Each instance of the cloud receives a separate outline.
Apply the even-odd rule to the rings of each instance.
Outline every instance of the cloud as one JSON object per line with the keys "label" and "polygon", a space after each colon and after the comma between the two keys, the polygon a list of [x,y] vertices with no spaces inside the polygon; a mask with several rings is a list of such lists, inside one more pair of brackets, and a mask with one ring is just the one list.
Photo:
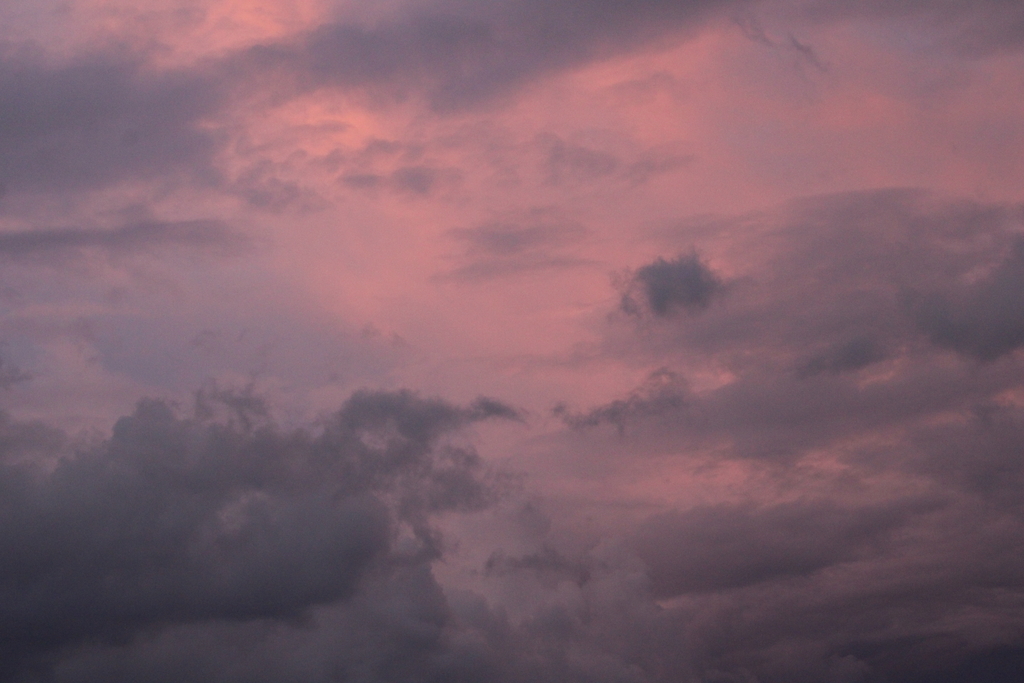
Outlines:
{"label": "cloud", "polygon": [[[227,118],[237,102],[261,109],[322,88],[369,91],[377,103],[421,95],[435,112],[453,112],[493,102],[546,75],[635,50],[685,38],[712,20],[769,4],[752,0],[647,0],[625,4],[605,0],[503,1],[484,3],[450,0],[406,4],[373,22],[339,19],[287,36],[173,68],[155,66],[151,54],[126,50],[116,36],[91,50],[57,60],[28,45],[8,45],[0,54],[0,187],[11,192],[26,190],[67,191],[95,189],[127,181],[178,178],[240,192],[257,206],[276,208],[301,198],[302,188],[287,180],[260,184],[255,178],[242,178],[238,188],[225,180],[218,158],[228,140]],[[829,23],[855,15],[882,19],[926,16],[955,29],[956,40],[973,50],[1019,47],[1024,19],[1016,3],[993,0],[982,3],[797,3],[800,13]],[[689,154],[651,152],[631,163],[607,151],[553,138],[546,140],[550,182],[566,178],[620,176],[636,184],[690,162]],[[438,169],[413,164],[376,179],[373,173],[349,173],[350,185],[362,187],[387,180],[395,189],[424,195],[438,184]],[[817,63],[809,47],[790,36],[787,47]]]}
{"label": "cloud", "polygon": [[870,338],[858,337],[828,348],[807,360],[798,371],[805,375],[812,375],[824,372],[839,373],[859,370],[886,358],[886,351]]}
{"label": "cloud", "polygon": [[[915,458],[912,434],[926,434],[925,423],[954,413],[963,417],[953,430],[971,430],[977,415],[1003,414],[1002,392],[1012,391],[1022,376],[1014,364],[978,368],[977,361],[1005,358],[1022,343],[1019,334],[1021,276],[1020,207],[932,197],[915,191],[878,191],[811,198],[777,211],[735,220],[749,238],[742,259],[748,266],[729,283],[728,294],[716,305],[709,305],[725,285],[694,254],[672,260],[658,259],[632,274],[622,308],[629,312],[650,310],[652,317],[613,316],[607,351],[657,365],[648,382],[626,396],[585,410],[558,409],[563,420],[577,430],[608,424],[641,440],[640,431],[679,452],[711,450],[740,457],[794,457],[885,431],[900,435],[894,456],[906,467]],[[693,390],[686,373],[697,364],[719,368],[728,379],[709,388]],[[701,315],[671,315],[687,306]],[[951,364],[948,350],[959,356]]]}
{"label": "cloud", "polygon": [[686,593],[716,591],[741,587],[780,578],[809,575],[830,566],[859,559],[880,552],[878,546],[889,534],[905,524],[910,516],[935,509],[936,502],[905,500],[895,504],[844,509],[828,501],[789,502],[759,510],[749,504],[721,504],[659,514],[649,519],[638,529],[635,542],[640,556],[648,564],[653,591],[657,596],[668,597]]}
{"label": "cloud", "polygon": [[[648,589],[666,611],[663,627],[685,651],[671,677],[713,681],[968,681],[978,676],[1008,682],[1024,648],[1019,609],[1003,610],[1003,594],[1019,597],[1024,581],[1021,563],[1010,551],[1024,535],[1024,513],[1018,492],[1024,477],[1024,412],[1018,398],[1022,377],[1015,331],[1020,273],[1020,206],[939,197],[918,191],[886,190],[809,198],[774,210],[714,222],[717,261],[732,266],[727,297],[693,315],[656,315],[637,276],[630,281],[636,307],[652,315],[610,315],[606,352],[656,369],[636,390],[578,412],[562,405],[555,411],[574,434],[559,443],[614,471],[653,473],[625,486],[651,487],[673,502],[625,527],[629,545],[644,562]],[[661,235],[668,254],[700,236],[706,222]],[[616,503],[610,515],[629,515]],[[541,571],[522,561],[522,573]],[[732,248],[731,235],[745,237]]]}
{"label": "cloud", "polygon": [[634,296],[640,297],[654,316],[665,317],[680,309],[691,312],[696,312],[707,308],[715,297],[724,291],[724,284],[719,276],[703,263],[697,253],[693,252],[668,261],[662,258],[641,267],[632,275],[630,286],[638,291],[635,295],[628,290],[623,296],[620,308],[627,313],[635,313],[640,310]]}
{"label": "cloud", "polygon": [[222,108],[227,90],[201,70],[157,71],[143,68],[143,64],[112,52],[78,57],[62,64],[53,64],[27,50],[8,49],[0,53],[0,186],[9,191],[26,189],[56,191],[91,189],[122,181],[182,175],[206,182],[214,182],[213,157],[218,146],[217,136],[199,123]]}
{"label": "cloud", "polygon": [[680,2],[649,0],[628,5],[602,0],[562,0],[547,2],[521,2],[470,3],[460,1],[415,5],[397,16],[369,25],[342,22],[322,25],[294,41],[258,46],[234,58],[232,69],[243,72],[256,69],[298,76],[300,87],[334,86],[367,88],[383,92],[422,91],[436,110],[452,110],[471,106],[507,92],[551,71],[578,65],[625,50],[634,49],[675,32],[698,26],[715,14],[744,3],[736,0],[691,0]]}
{"label": "cloud", "polygon": [[438,276],[438,280],[477,281],[548,269],[565,269],[587,265],[591,262],[575,254],[575,250],[590,234],[586,227],[561,215],[558,211],[547,208],[535,208],[500,220],[487,222],[471,228],[456,228],[449,231],[449,235],[465,245],[464,252],[459,258],[463,263],[447,273]]}
{"label": "cloud", "polygon": [[111,229],[85,228],[58,228],[0,232],[0,257],[11,259],[42,258],[87,249],[99,249],[112,252],[134,251],[159,246],[181,246],[199,249],[209,249],[233,251],[247,244],[247,239],[229,228],[223,222],[208,220],[168,222],[155,221],[132,223]]}
{"label": "cloud", "polygon": [[[195,418],[180,417],[165,402],[146,400],[116,424],[110,438],[71,453],[55,430],[8,421],[4,448],[0,577],[0,637],[5,681],[52,656],[86,643],[131,643],[137,636],[176,625],[296,619],[315,606],[350,599],[368,572],[385,572],[390,562],[416,563],[438,556],[438,538],[429,521],[438,512],[479,510],[492,502],[494,490],[475,451],[446,442],[446,436],[471,423],[492,417],[515,418],[515,411],[491,399],[480,399],[465,409],[405,392],[357,392],[317,430],[278,430],[267,420],[263,404],[250,395],[201,394]],[[223,419],[216,419],[218,405],[225,409]],[[412,534],[396,546],[401,533]]]}
{"label": "cloud", "polygon": [[1003,261],[985,277],[975,282],[954,288],[949,293],[934,293],[927,295],[912,293],[910,306],[914,310],[918,325],[936,345],[978,358],[983,361],[991,361],[1024,346],[1024,236],[1018,236]]}
{"label": "cloud", "polygon": [[855,2],[836,2],[832,0],[812,0],[803,4],[802,9],[812,17],[821,20],[832,20],[853,17],[880,19],[913,20],[915,24],[905,24],[918,31],[923,27],[939,38],[940,43],[962,52],[979,56],[1002,50],[1018,50],[1024,41],[1024,12],[1018,3],[1006,0],[983,0],[979,2],[963,3],[952,0],[891,0],[884,2],[859,1]]}

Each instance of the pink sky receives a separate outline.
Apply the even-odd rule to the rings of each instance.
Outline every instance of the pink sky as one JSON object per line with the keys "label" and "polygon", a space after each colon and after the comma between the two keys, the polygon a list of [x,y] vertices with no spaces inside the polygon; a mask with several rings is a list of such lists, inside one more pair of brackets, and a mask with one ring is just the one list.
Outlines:
{"label": "pink sky", "polygon": [[0,511],[11,532],[0,545],[0,634],[0,681],[173,680],[895,682],[1011,681],[1024,664],[1024,500],[1024,14],[1016,2],[793,0],[540,0],[15,2],[0,7],[0,406],[6,414]]}

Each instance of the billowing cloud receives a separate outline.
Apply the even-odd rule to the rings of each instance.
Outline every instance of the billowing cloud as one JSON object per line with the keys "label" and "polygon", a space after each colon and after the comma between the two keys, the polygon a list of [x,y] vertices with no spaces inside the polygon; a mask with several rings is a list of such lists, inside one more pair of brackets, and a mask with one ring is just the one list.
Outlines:
{"label": "billowing cloud", "polygon": [[249,394],[199,394],[194,418],[179,417],[167,403],[143,400],[132,414],[118,421],[109,440],[68,450],[68,440],[52,429],[8,421],[5,425],[3,508],[0,635],[8,681],[34,662],[87,642],[130,642],[144,632],[175,625],[298,618],[313,607],[349,598],[373,565],[378,573],[394,562],[415,563],[441,552],[429,519],[438,512],[479,510],[493,501],[494,492],[477,455],[468,448],[444,443],[445,436],[467,424],[491,417],[516,417],[514,410],[487,398],[463,408],[404,392],[355,394],[315,432],[278,430],[269,423],[263,402]]}
{"label": "billowing cloud", "polygon": [[[666,316],[675,311],[699,311],[708,307],[713,297],[721,293],[724,287],[721,279],[694,253],[666,261],[663,257],[638,269],[633,276],[631,284],[639,290],[638,296],[655,316]],[[622,298],[621,309],[630,313],[637,312],[638,304],[628,291]]]}

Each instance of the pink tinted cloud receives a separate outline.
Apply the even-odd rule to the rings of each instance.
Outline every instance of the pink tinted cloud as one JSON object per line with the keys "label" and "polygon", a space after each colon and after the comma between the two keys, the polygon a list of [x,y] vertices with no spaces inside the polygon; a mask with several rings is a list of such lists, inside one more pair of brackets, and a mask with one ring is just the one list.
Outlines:
{"label": "pink tinted cloud", "polygon": [[[42,670],[61,680],[483,680],[762,681],[1007,680],[1021,659],[1020,468],[1021,239],[1017,51],[955,51],[945,40],[997,8],[983,2],[968,21],[955,6],[896,3],[807,22],[802,4],[559,1],[420,4],[375,8],[305,4],[78,5],[75,20],[90,55],[3,60],[7,159],[3,222],[5,363],[31,379],[11,383],[3,428],[8,561],[0,567],[0,632],[5,681]],[[218,226],[199,236],[244,235],[247,249],[228,252],[215,240],[139,239],[138,225]],[[103,430],[84,441],[53,427],[85,423]],[[988,41],[1005,47],[1009,33],[991,30]],[[145,392],[173,401],[132,403]]]}

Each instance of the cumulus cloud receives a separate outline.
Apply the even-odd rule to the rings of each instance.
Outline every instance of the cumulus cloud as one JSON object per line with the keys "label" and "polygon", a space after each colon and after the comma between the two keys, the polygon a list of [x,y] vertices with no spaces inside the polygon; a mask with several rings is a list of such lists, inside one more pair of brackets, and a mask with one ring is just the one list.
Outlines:
{"label": "cumulus cloud", "polygon": [[[724,285],[720,278],[694,253],[667,260],[660,258],[639,268],[632,277],[631,285],[637,289],[640,298],[654,315],[663,317],[681,309],[685,311],[699,311],[708,307],[714,297],[723,291]],[[628,292],[623,296],[620,308],[627,313],[638,312],[638,305],[632,293]]]}
{"label": "cumulus cloud", "polygon": [[474,450],[445,441],[447,436],[469,423],[493,417],[514,418],[517,412],[492,399],[480,399],[465,409],[405,392],[358,392],[316,430],[280,430],[267,421],[263,404],[250,395],[201,394],[195,417],[181,417],[165,402],[146,400],[116,424],[111,438],[68,452],[69,441],[53,429],[6,421],[3,460],[3,559],[0,563],[0,626],[5,680],[12,680],[37,665],[86,643],[131,643],[136,637],[176,625],[297,619],[314,607],[350,598],[368,572],[386,572],[394,562],[415,564],[439,555],[439,538],[429,520],[441,512],[478,510],[490,504],[496,491]]}

